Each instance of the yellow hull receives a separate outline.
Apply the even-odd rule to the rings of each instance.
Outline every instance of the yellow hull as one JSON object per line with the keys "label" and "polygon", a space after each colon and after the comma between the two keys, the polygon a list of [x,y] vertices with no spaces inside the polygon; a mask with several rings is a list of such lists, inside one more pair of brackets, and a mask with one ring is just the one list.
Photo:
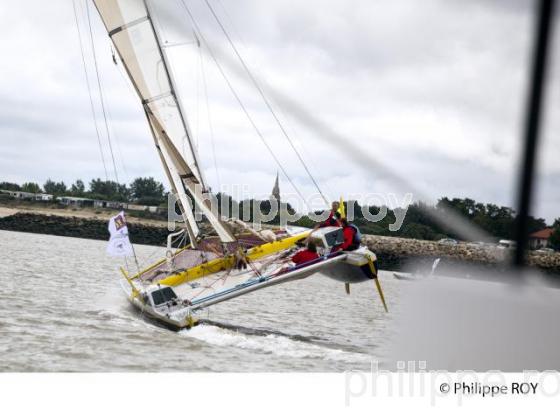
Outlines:
{"label": "yellow hull", "polygon": [[[235,263],[235,256],[232,255],[216,259],[196,266],[174,275],[161,280],[158,283],[169,286],[176,286],[186,282],[198,279],[206,275],[232,268]],[[310,232],[306,232],[296,235],[276,241],[257,246],[249,249],[246,257],[248,261],[254,261],[264,257],[287,249],[293,246],[299,241],[307,237]]]}

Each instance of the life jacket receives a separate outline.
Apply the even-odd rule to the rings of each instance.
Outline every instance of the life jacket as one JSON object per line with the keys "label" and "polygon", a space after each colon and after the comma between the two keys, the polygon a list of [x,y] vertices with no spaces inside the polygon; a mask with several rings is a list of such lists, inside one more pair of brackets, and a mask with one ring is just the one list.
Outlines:
{"label": "life jacket", "polygon": [[331,211],[327,219],[321,224],[320,223],[320,227],[339,226],[340,226],[340,213]]}
{"label": "life jacket", "polygon": [[297,265],[299,265],[307,263],[318,259],[319,255],[315,252],[311,251],[307,249],[303,249],[297,253],[292,257],[292,261]]}
{"label": "life jacket", "polygon": [[359,229],[355,224],[349,224],[348,226],[354,230],[353,244],[359,246],[361,245],[361,239],[362,239],[360,230]]}

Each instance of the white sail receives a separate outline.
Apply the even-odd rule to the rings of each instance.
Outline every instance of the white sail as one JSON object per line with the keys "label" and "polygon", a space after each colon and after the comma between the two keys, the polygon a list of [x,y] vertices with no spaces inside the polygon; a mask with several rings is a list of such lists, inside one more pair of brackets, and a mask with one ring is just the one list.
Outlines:
{"label": "white sail", "polygon": [[149,120],[154,134],[158,136],[159,142],[158,149],[162,152],[164,157],[168,155],[166,159],[166,164],[170,169],[175,170],[181,177],[183,184],[188,190],[193,197],[198,209],[205,215],[218,234],[220,238],[223,242],[232,242],[236,241],[235,237],[227,225],[222,222],[217,214],[214,213],[210,202],[208,198],[204,198],[201,194],[200,189],[197,189],[197,181],[194,175],[190,171],[188,166],[171,140],[166,133],[157,119],[153,114],[148,113]]}
{"label": "white sail", "polygon": [[165,172],[171,185],[172,191],[178,199],[181,206],[183,216],[191,244],[196,244],[197,238],[200,232],[190,205],[190,201],[183,190],[178,188],[182,186],[182,182],[177,171],[169,166],[170,160],[165,158],[165,151],[161,150],[155,133],[153,133],[155,143]]}
{"label": "white sail", "polygon": [[[228,228],[211,209],[194,187],[200,186],[202,192],[206,192],[206,185],[196,150],[179,99],[176,94],[174,85],[166,55],[161,46],[159,36],[151,19],[150,4],[144,0],[94,0],[95,4],[127,72],[143,104],[163,165],[175,194],[179,197],[191,241],[194,245],[199,230],[183,189],[187,189],[219,235],[222,242],[234,242],[235,238]],[[188,148],[182,155],[177,148],[182,145],[183,140],[188,141]]]}

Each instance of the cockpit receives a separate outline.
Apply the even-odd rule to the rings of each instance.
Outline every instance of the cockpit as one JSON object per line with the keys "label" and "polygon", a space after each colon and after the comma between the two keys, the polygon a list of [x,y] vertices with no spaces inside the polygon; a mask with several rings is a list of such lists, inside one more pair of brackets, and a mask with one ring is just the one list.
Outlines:
{"label": "cockpit", "polygon": [[344,241],[343,235],[342,228],[338,227],[324,227],[318,229],[309,236],[309,241],[315,244],[318,249],[322,251],[321,253],[328,253],[336,246],[341,245]]}
{"label": "cockpit", "polygon": [[166,304],[170,302],[176,302],[178,298],[174,290],[170,287],[159,287],[151,292],[150,295],[153,307],[157,307]]}

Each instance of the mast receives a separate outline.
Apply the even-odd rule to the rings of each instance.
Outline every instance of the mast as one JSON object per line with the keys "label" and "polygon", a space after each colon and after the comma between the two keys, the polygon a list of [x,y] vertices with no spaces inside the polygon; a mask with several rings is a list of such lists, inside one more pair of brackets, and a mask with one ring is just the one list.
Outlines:
{"label": "mast", "polygon": [[[209,201],[204,196],[207,189],[200,166],[198,155],[191,138],[191,133],[184,115],[180,100],[177,95],[167,56],[161,46],[161,40],[152,19],[150,3],[146,0],[93,0],[126,71],[140,98],[149,123],[156,147],[174,193],[178,196],[187,230],[192,244],[196,246],[196,238],[200,232],[186,194],[186,190],[190,193],[197,205],[218,234],[222,242],[235,242],[236,238],[223,220],[212,211]],[[188,140],[189,146],[188,157],[183,157],[177,148],[184,137]]]}
{"label": "mast", "polygon": [[194,167],[198,172],[199,183],[205,193],[208,190],[204,178],[201,167],[199,165],[200,162],[198,157],[198,153],[192,141],[190,129],[183,113],[182,101],[178,97],[175,87],[175,83],[166,52],[162,47],[161,37],[155,27],[154,21],[152,17],[153,13],[153,9],[148,0],[142,0],[146,9],[148,19],[161,56],[164,68],[170,83],[171,92],[176,103],[177,110],[183,127],[185,132],[185,136],[188,142],[190,151],[194,161]]}
{"label": "mast", "polygon": [[[171,185],[174,195],[179,199],[179,203],[189,238],[193,248],[197,248],[197,239],[200,232],[195,220],[194,215],[190,207],[188,199],[185,194],[184,190],[179,190],[177,187],[183,186],[176,170],[172,171],[169,167],[162,150],[159,145],[159,144],[156,136],[152,129],[152,135],[161,161],[165,172]],[[148,122],[151,122],[148,114],[146,111]]]}
{"label": "mast", "polygon": [[231,230],[220,218],[220,216],[213,212],[211,203],[209,199],[201,196],[200,185],[189,167],[169,137],[156,117],[150,113],[148,115],[152,129],[159,138],[159,144],[158,148],[163,152],[167,152],[170,159],[166,161],[166,165],[175,169],[180,176],[184,187],[189,191],[198,207],[208,220],[218,234],[222,242],[236,242],[236,239]]}

